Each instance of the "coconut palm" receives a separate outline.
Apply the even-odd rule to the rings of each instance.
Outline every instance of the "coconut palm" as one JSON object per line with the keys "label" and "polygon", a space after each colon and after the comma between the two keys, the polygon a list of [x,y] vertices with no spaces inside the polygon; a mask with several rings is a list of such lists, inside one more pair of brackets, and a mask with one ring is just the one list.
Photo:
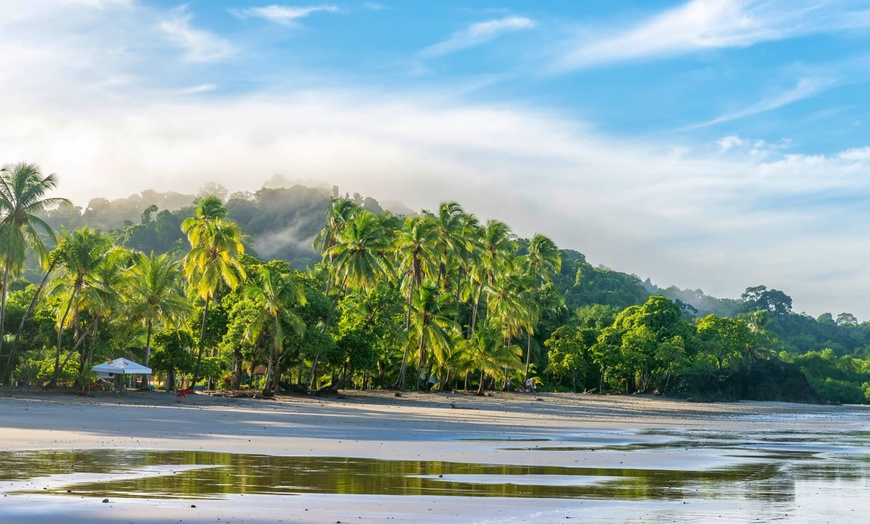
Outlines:
{"label": "coconut palm", "polygon": [[[350,288],[368,289],[377,282],[392,280],[393,275],[390,260],[392,247],[391,240],[384,226],[392,217],[381,218],[366,210],[360,209],[335,231],[332,245],[323,252],[324,259],[329,261],[331,273],[338,283],[338,291],[322,330],[327,329],[341,294]],[[308,381],[310,387],[314,387],[320,353],[318,350],[313,359]]]}
{"label": "coconut palm", "polygon": [[478,252],[474,258],[474,263],[471,269],[471,277],[475,291],[473,291],[474,299],[472,314],[471,331],[475,330],[480,308],[480,303],[484,296],[484,292],[495,289],[497,279],[500,275],[511,272],[516,250],[513,233],[505,223],[495,220],[489,220],[481,230],[481,238],[477,246]]}
{"label": "coconut palm", "polygon": [[41,263],[46,255],[46,249],[39,233],[45,234],[50,240],[54,241],[54,233],[50,226],[36,215],[68,201],[62,198],[44,198],[45,194],[56,187],[56,176],[51,174],[44,177],[37,165],[25,163],[4,166],[0,172],[0,247],[3,263],[2,289],[0,289],[0,350],[4,339],[4,324],[9,277],[20,272],[25,261],[28,251],[33,252]]}
{"label": "coconut palm", "polygon": [[[326,211],[326,226],[315,236],[314,246],[324,259],[331,269],[332,263],[332,255],[328,255],[327,251],[331,248],[338,242],[337,237],[338,233],[344,226],[361,208],[351,200],[340,198],[331,198]],[[326,289],[326,293],[328,296],[332,283],[332,273],[330,272],[327,278]]]}
{"label": "coconut palm", "polygon": [[477,393],[481,395],[484,393],[487,373],[494,376],[506,369],[515,369],[521,365],[521,350],[517,347],[504,344],[501,334],[501,327],[495,322],[490,319],[486,319],[479,323],[468,339],[463,341],[463,348],[472,367],[480,371],[480,381]]}
{"label": "coconut palm", "polygon": [[76,341],[75,348],[83,341],[83,336],[79,334],[80,322],[80,313],[88,300],[96,300],[95,288],[102,286],[97,276],[101,266],[105,264],[109,253],[113,247],[111,238],[97,230],[86,227],[75,231],[63,229],[57,250],[58,264],[63,272],[52,282],[52,293],[61,295],[63,305],[59,313],[57,328],[56,361],[51,386],[56,386],[61,368],[60,357],[64,329],[68,324],[73,327]]}
{"label": "coconut palm", "polygon": [[449,271],[451,262],[460,258],[460,255],[468,250],[467,240],[464,234],[466,226],[466,215],[461,207],[456,201],[440,203],[437,215],[433,216],[436,227],[437,235],[437,258],[438,262],[437,285],[444,290],[451,290]]}
{"label": "coconut palm", "polygon": [[539,234],[535,234],[529,243],[528,248],[528,252],[524,259],[524,264],[526,271],[538,281],[549,281],[551,277],[551,273],[558,273],[561,268],[561,252],[554,242],[546,236]]}
{"label": "coconut palm", "polygon": [[146,329],[146,340],[144,365],[149,366],[152,337],[154,325],[162,320],[178,319],[190,312],[190,304],[183,295],[180,285],[180,262],[171,260],[167,254],[156,255],[152,252],[148,257],[143,253],[139,253],[135,256],[133,265],[131,269],[129,295],[131,305],[130,317],[144,321]]}
{"label": "coconut palm", "polygon": [[287,328],[301,336],[305,329],[305,325],[301,318],[293,311],[292,307],[304,305],[306,301],[302,288],[290,274],[270,270],[269,266],[260,266],[255,279],[249,280],[245,288],[245,297],[258,303],[257,313],[245,332],[245,338],[252,341],[267,332],[272,341],[267,360],[267,374],[263,394],[267,396],[273,395],[277,384],[280,360],[283,356],[285,332]]}
{"label": "coconut palm", "polygon": [[204,198],[198,203],[194,217],[182,221],[181,229],[186,234],[191,245],[191,249],[182,261],[183,273],[187,281],[189,294],[204,301],[204,306],[198,350],[197,363],[194,374],[193,385],[198,381],[205,338],[209,304],[222,284],[233,290],[245,279],[245,272],[239,260],[244,253],[241,230],[236,223],[225,218],[226,210],[217,197],[209,196]]}
{"label": "coconut palm", "polygon": [[392,269],[388,263],[391,246],[387,235],[378,217],[368,211],[360,211],[337,232],[334,244],[324,252],[330,259],[341,288],[367,287],[379,280],[390,280],[392,276]]}
{"label": "coconut palm", "polygon": [[412,328],[411,333],[417,339],[418,371],[426,373],[428,380],[429,361],[427,351],[434,352],[437,361],[445,361],[444,355],[448,347],[453,343],[454,335],[459,332],[458,325],[452,320],[454,313],[454,302],[451,296],[440,292],[435,284],[424,282],[415,295],[413,304],[411,324]]}

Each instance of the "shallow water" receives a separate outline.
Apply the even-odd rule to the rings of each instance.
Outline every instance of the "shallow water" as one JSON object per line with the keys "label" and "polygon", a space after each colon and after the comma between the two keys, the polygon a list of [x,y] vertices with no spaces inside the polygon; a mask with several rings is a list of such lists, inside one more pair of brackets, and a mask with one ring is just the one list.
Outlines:
{"label": "shallow water", "polygon": [[[555,455],[566,464],[577,464],[576,458],[615,453],[624,454],[626,467],[592,467],[484,464],[451,462],[384,460],[342,457],[274,456],[191,451],[127,450],[44,450],[0,453],[0,492],[9,497],[26,494],[124,498],[226,498],[240,495],[289,496],[307,493],[352,495],[491,497],[609,501],[614,504],[614,520],[628,519],[639,506],[650,520],[681,520],[721,513],[735,521],[783,519],[825,522],[851,518],[870,510],[870,430],[852,430],[760,429],[751,434],[693,429],[646,430],[608,444],[595,440],[588,442],[571,439],[544,442],[540,439],[477,439],[507,453],[514,448]],[[645,462],[632,457],[650,453],[721,458],[721,466],[680,468],[681,461],[658,470],[641,467]],[[619,514],[619,504],[627,504],[626,514]]]}

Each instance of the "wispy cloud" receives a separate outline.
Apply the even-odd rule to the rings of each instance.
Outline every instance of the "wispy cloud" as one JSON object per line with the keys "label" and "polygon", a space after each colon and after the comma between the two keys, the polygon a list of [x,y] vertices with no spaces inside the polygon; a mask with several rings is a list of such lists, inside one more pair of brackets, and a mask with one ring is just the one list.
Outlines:
{"label": "wispy cloud", "polygon": [[288,6],[271,5],[263,7],[254,7],[242,9],[231,9],[229,13],[242,18],[258,18],[282,25],[292,25],[298,20],[318,12],[328,12],[335,13],[339,11],[338,7],[334,5],[304,6]]}
{"label": "wispy cloud", "polygon": [[702,128],[740,119],[780,108],[812,97],[839,84],[833,78],[801,78],[794,88],[777,93],[772,96],[752,104],[745,108],[727,113],[705,122],[679,129],[683,131]]}
{"label": "wispy cloud", "polygon": [[512,16],[474,24],[454,34],[448,39],[428,47],[423,50],[421,54],[425,57],[445,55],[486,43],[505,33],[531,29],[537,24],[531,19],[523,17]]}
{"label": "wispy cloud", "polygon": [[572,70],[621,61],[672,56],[708,49],[752,46],[762,41],[777,40],[806,34],[869,26],[870,22],[868,11],[855,9],[853,3],[836,0],[692,0],[685,4],[657,15],[630,28],[609,28],[607,33],[617,35],[597,38],[590,34],[570,44],[554,64],[555,70]]}
{"label": "wispy cloud", "polygon": [[192,17],[186,6],[180,6],[171,11],[168,18],[159,23],[159,28],[168,39],[185,49],[185,59],[191,62],[209,62],[221,60],[234,54],[237,50],[229,42],[209,32],[193,28],[190,23]]}
{"label": "wispy cloud", "polygon": [[177,93],[183,95],[191,95],[209,92],[215,91],[218,87],[214,84],[202,84],[198,85],[192,86],[178,90]]}

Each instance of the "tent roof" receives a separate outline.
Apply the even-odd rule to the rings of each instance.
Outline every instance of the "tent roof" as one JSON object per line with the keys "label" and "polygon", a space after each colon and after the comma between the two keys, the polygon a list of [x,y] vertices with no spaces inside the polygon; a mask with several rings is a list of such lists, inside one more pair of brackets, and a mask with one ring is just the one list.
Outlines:
{"label": "tent roof", "polygon": [[92,371],[96,372],[120,374],[143,374],[148,375],[152,374],[152,369],[123,358],[111,360],[102,364],[97,365],[92,368]]}

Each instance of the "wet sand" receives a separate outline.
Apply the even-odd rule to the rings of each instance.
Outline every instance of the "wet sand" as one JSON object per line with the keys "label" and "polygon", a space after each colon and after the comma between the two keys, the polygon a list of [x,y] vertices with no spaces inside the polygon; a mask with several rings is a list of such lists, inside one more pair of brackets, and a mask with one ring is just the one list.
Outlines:
{"label": "wet sand", "polygon": [[[725,467],[745,459],[696,450],[671,448],[629,449],[625,445],[661,442],[672,429],[715,433],[723,432],[752,434],[759,431],[784,433],[870,431],[870,406],[821,406],[779,403],[700,404],[655,397],[503,393],[482,397],[461,394],[369,392],[344,392],[337,398],[292,396],[270,401],[197,395],[181,405],[172,394],[131,392],[121,398],[102,393],[87,397],[11,389],[0,391],[0,436],[5,450],[70,449],[124,449],[191,450],[286,456],[350,457],[384,459],[694,471]],[[644,502],[589,500],[309,494],[288,496],[240,495],[217,500],[171,500],[119,498],[103,503],[102,498],[11,494],[2,486],[3,495],[0,522],[242,522],[564,522],[566,518],[597,522],[617,522],[640,518],[647,521],[677,517],[686,522],[701,516],[728,515],[729,502],[698,502],[687,508],[674,501]],[[534,449],[540,445],[566,448],[572,451],[543,453]]]}

